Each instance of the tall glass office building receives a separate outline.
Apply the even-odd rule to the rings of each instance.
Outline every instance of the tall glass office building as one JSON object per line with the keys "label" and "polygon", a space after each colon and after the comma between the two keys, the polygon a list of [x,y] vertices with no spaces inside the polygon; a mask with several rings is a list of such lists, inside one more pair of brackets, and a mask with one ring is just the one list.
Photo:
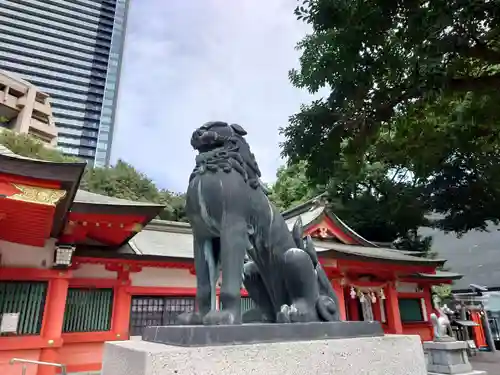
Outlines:
{"label": "tall glass office building", "polygon": [[0,0],[0,69],[16,73],[50,95],[54,118],[59,131],[58,146],[65,154],[79,156],[98,166],[103,166],[109,164],[114,127],[115,112],[129,0]]}

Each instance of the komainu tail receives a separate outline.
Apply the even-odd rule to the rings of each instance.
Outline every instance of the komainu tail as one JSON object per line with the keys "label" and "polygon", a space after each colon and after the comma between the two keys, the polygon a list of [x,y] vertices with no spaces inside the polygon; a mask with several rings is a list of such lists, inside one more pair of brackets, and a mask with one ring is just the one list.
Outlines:
{"label": "komainu tail", "polygon": [[313,266],[316,268],[319,262],[315,248],[311,238],[307,235],[304,239],[303,232],[302,221],[300,216],[296,221],[293,227],[292,232],[292,236],[297,247],[298,248],[306,252],[310,257],[313,263]]}
{"label": "komainu tail", "polygon": [[291,232],[294,241],[297,247],[297,248],[302,249],[304,248],[303,237],[303,232],[302,221],[300,217],[299,215],[299,217],[294,224],[293,228]]}
{"label": "komainu tail", "polygon": [[315,249],[314,244],[310,236],[303,237],[303,231],[301,218],[299,217],[295,223],[292,232],[292,236],[297,247],[306,252],[310,257],[316,273],[320,295],[317,301],[316,306],[317,311],[322,320],[327,321],[335,321],[339,320],[338,307],[338,299],[333,289],[329,279],[319,261],[317,253]]}

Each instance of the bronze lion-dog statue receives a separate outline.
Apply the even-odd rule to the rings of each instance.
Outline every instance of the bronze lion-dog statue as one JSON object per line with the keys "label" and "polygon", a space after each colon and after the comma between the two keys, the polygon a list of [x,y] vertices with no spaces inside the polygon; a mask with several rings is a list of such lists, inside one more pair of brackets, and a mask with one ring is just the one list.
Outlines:
{"label": "bronze lion-dog statue", "polygon": [[[181,314],[178,319],[180,324],[226,325],[243,323],[240,303],[242,282],[256,306],[261,322],[284,323],[339,320],[337,308],[338,302],[330,282],[318,260],[311,238],[303,238],[301,220],[297,221],[291,232],[280,213],[267,197],[266,190],[260,180],[261,172],[248,144],[244,137],[247,133],[240,125],[217,121],[207,123],[194,131],[191,140],[192,147],[198,151],[195,168],[191,174],[186,199],[186,213],[192,226],[194,246],[194,258],[197,283],[197,311]],[[216,283],[222,272],[220,296],[221,309],[216,310]]]}

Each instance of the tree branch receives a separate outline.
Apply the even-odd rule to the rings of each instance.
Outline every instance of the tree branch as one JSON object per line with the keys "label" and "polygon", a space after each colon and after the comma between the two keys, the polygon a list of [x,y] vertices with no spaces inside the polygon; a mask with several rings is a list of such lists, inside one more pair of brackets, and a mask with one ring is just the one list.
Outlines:
{"label": "tree branch", "polygon": [[476,77],[468,77],[451,79],[446,85],[446,90],[451,91],[484,91],[494,89],[498,89],[500,86],[500,73],[495,74],[491,75]]}
{"label": "tree branch", "polygon": [[492,64],[500,64],[500,52],[487,47],[486,45],[479,43],[472,47],[468,46],[458,47],[456,51],[465,57],[474,58]]}
{"label": "tree branch", "polygon": [[[465,57],[473,58],[492,64],[500,64],[500,51],[489,48],[487,44],[476,36],[474,33],[467,29],[462,25],[454,25],[454,29],[462,35],[454,35],[450,36],[451,40],[450,44],[454,46],[455,51],[447,51],[450,52],[457,52]],[[468,41],[472,41],[476,45],[470,46]]]}

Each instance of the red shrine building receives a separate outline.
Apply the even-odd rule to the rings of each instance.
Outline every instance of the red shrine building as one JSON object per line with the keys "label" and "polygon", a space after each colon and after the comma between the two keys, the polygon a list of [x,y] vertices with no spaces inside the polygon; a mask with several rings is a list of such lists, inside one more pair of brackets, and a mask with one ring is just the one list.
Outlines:
{"label": "red shrine building", "polygon": [[[20,374],[20,364],[10,364],[12,358],[65,364],[69,373],[85,373],[101,370],[103,342],[140,336],[145,326],[174,324],[177,314],[195,309],[195,272],[193,264],[192,236],[189,224],[154,220],[163,207],[158,205],[106,197],[77,189],[85,167],[82,163],[55,163],[19,157],[0,145],[0,372],[4,375]],[[323,265],[339,298],[341,317],[347,320],[380,320],[385,332],[396,334],[419,334],[424,341],[432,338],[432,328],[428,317],[431,312],[431,286],[461,278],[458,274],[436,271],[444,264],[444,260],[416,257],[407,252],[381,247],[359,236],[324,206],[320,197],[284,213],[290,229],[300,216],[306,232],[312,236]],[[28,375],[52,375],[60,371],[52,366],[30,365],[25,367]],[[250,309],[253,304],[242,289],[242,309]]]}

